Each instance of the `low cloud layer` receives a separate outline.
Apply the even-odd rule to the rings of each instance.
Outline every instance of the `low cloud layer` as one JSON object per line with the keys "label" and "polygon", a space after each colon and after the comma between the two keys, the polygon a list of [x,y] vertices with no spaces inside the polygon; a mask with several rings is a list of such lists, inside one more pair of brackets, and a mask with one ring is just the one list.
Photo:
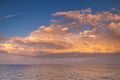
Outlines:
{"label": "low cloud layer", "polygon": [[[51,25],[47,26],[41,26],[36,30],[32,32],[26,37],[12,37],[10,38],[0,37],[0,51],[3,52],[11,54],[31,55],[33,55],[32,56],[48,54],[69,53],[116,53],[120,52],[120,16],[117,12],[111,13],[113,12],[106,11],[94,13],[92,13],[91,9],[87,9],[85,10],[75,11],[61,12],[57,12],[52,15],[60,17],[58,20],[51,20]],[[120,11],[116,9],[112,11]]]}

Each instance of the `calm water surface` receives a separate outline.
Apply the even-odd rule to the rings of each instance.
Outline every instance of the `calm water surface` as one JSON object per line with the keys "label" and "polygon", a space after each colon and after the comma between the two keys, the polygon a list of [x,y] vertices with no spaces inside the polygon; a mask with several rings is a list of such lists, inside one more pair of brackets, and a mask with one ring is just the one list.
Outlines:
{"label": "calm water surface", "polygon": [[59,65],[55,64],[57,65],[0,65],[0,80],[120,80],[120,65],[67,65],[61,64],[63,65]]}

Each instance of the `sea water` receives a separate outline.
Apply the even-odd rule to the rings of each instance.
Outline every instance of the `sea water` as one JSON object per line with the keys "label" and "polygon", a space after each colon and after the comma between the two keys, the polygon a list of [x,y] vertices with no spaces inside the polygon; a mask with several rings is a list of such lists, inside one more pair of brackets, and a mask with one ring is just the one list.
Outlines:
{"label": "sea water", "polygon": [[0,80],[120,80],[120,65],[101,65],[103,64],[99,65],[81,65],[75,64],[71,65],[67,64],[49,64],[45,65],[0,65]]}

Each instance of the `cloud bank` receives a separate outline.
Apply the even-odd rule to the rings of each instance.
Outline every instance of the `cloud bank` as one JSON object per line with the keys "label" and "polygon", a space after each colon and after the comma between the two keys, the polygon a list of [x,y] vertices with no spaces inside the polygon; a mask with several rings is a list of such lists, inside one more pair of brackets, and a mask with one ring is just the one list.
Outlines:
{"label": "cloud bank", "polygon": [[54,13],[53,16],[57,16],[60,18],[57,20],[51,20],[51,25],[47,26],[41,26],[36,30],[32,32],[26,37],[14,37],[8,38],[4,37],[0,37],[0,51],[3,52],[10,54],[30,55],[33,56],[48,54],[55,54],[64,53],[62,54],[69,53],[119,53],[120,51],[120,16],[118,13],[114,13],[107,11],[92,13],[92,11],[89,7],[89,9],[77,11],[58,12]]}

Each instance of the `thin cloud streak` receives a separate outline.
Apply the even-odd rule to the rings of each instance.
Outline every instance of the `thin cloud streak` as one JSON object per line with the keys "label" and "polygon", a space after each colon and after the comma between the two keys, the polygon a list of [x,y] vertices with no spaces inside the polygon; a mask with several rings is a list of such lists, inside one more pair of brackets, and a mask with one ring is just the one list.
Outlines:
{"label": "thin cloud streak", "polygon": [[23,13],[19,13],[17,14],[10,14],[0,18],[0,20],[2,20],[14,17],[20,15],[24,14]]}

